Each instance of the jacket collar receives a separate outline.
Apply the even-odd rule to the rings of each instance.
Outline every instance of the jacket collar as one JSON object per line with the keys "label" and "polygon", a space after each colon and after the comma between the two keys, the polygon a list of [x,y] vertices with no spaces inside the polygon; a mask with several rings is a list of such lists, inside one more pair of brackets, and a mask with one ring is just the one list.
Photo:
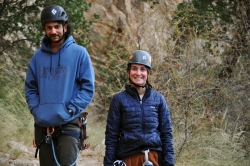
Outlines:
{"label": "jacket collar", "polygon": [[[126,85],[125,87],[125,91],[129,94],[134,98],[140,100],[139,94],[137,90],[134,88],[130,86],[132,85]],[[146,97],[148,97],[149,96],[152,89],[152,87],[149,83],[148,86],[144,95]]]}

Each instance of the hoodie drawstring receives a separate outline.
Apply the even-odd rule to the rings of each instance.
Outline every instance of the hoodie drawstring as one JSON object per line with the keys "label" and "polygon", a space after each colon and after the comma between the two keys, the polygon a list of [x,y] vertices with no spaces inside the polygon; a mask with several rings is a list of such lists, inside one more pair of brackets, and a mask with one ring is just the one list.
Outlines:
{"label": "hoodie drawstring", "polygon": [[52,52],[50,50],[50,72],[52,75]]}
{"label": "hoodie drawstring", "polygon": [[60,67],[60,50],[62,49],[59,49],[59,54],[58,63],[58,67]]}
{"label": "hoodie drawstring", "polygon": [[[50,72],[52,75],[52,62],[53,60],[52,55],[52,51],[50,51]],[[60,67],[60,58],[61,54],[60,56],[60,50],[62,49],[59,49],[59,53],[58,62],[58,67]]]}

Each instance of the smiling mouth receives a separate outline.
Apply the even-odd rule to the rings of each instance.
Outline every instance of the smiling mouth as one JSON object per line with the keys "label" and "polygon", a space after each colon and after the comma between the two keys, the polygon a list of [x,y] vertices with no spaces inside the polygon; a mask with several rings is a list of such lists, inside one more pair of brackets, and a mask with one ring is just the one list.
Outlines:
{"label": "smiling mouth", "polygon": [[49,37],[54,38],[58,37],[56,36],[58,35],[52,35]]}

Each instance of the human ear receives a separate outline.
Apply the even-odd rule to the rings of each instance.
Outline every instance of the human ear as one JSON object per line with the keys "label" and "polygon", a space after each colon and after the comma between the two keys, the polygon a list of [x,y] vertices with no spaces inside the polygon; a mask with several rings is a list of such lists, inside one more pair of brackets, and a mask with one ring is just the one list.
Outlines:
{"label": "human ear", "polygon": [[64,27],[64,31],[67,32],[67,24],[65,24]]}

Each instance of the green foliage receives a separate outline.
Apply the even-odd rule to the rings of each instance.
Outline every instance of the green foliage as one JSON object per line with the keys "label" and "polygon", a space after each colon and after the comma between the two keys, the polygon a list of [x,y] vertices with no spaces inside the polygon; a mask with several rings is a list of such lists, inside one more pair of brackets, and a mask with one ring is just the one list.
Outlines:
{"label": "green foliage", "polygon": [[152,3],[152,7],[153,6],[160,3],[159,0],[141,0],[139,1],[150,3]]}
{"label": "green foliage", "polygon": [[[234,1],[215,1],[199,0],[195,0],[191,2],[184,2],[178,5],[178,10],[176,10],[175,15],[172,21],[172,24],[176,26],[177,30],[180,29],[180,31],[184,32],[185,35],[187,35],[194,32],[198,35],[204,36],[206,35],[202,34],[212,30],[217,31],[217,33],[226,33],[226,31],[231,27],[226,26],[233,23],[233,18],[236,14],[236,9],[235,11],[236,6]],[[217,29],[216,28],[218,24],[221,28]]]}
{"label": "green foliage", "polygon": [[[168,62],[170,67],[171,82],[164,86],[169,89],[168,97],[174,111],[173,116],[174,125],[179,130],[183,130],[185,138],[183,143],[178,149],[177,161],[181,162],[182,160],[186,163],[188,162],[183,158],[186,149],[190,152],[190,148],[185,145],[195,148],[188,142],[194,139],[195,134],[205,132],[212,133],[214,128],[222,129],[223,132],[231,134],[231,141],[235,144],[239,144],[240,146],[231,145],[234,150],[239,152],[236,158],[232,154],[228,155],[229,164],[236,165],[244,160],[247,166],[250,161],[243,157],[250,152],[248,141],[244,141],[244,139],[249,139],[249,129],[244,126],[249,126],[249,112],[245,110],[250,108],[245,100],[249,97],[249,93],[250,89],[246,87],[249,81],[249,73],[247,69],[250,63],[248,54],[249,48],[248,31],[246,27],[250,27],[250,22],[245,14],[250,12],[249,1],[243,0],[232,1],[193,1],[189,3],[183,3],[179,5],[175,15],[171,23],[175,27],[174,31],[173,42],[175,43],[173,51],[169,52]],[[241,147],[245,150],[240,151]]]}
{"label": "green foliage", "polygon": [[[27,144],[27,143],[31,144],[31,131],[33,131],[33,120],[31,115],[27,107],[25,100],[23,87],[24,85],[23,73],[20,69],[20,63],[23,62],[12,63],[11,58],[5,55],[0,57],[0,62],[2,65],[0,69],[0,86],[1,84],[0,93],[0,113],[1,111],[0,124],[1,128],[0,129],[0,140],[2,143],[0,146],[1,152],[7,152],[11,153],[11,149],[9,149],[7,145],[9,141],[13,141],[20,142]],[[15,155],[18,156],[19,153]]]}
{"label": "green foliage", "polygon": [[106,53],[105,61],[103,62],[100,61],[98,65],[97,66],[97,72],[98,70],[97,77],[97,81],[98,79],[102,80],[102,84],[97,84],[97,90],[99,94],[101,99],[100,101],[104,106],[107,111],[110,102],[114,94],[120,91],[125,88],[124,87],[125,83],[128,82],[127,73],[126,74],[127,65],[127,61],[130,54],[129,53],[124,46],[125,45],[118,45],[114,47],[108,46],[105,47]]}
{"label": "green foliage", "polygon": [[89,3],[85,1],[74,0],[68,1],[64,0],[60,1],[56,0],[57,1],[47,1],[51,4],[57,4],[63,7],[67,13],[69,18],[69,21],[73,23],[77,42],[81,45],[86,46],[84,47],[89,47],[90,41],[88,35],[90,29],[91,24],[92,26],[93,20],[86,20],[84,14],[84,12],[89,11],[87,10],[91,7],[91,3]]}
{"label": "green foliage", "polygon": [[141,0],[139,1],[145,2],[151,5],[149,6],[152,8],[153,8],[157,5],[161,3],[160,2],[159,0]]}
{"label": "green foliage", "polygon": [[[247,44],[250,40],[243,37],[248,35],[239,21],[245,20],[240,15],[246,11],[239,11],[244,9],[244,5],[236,2],[230,1],[220,2],[216,1],[216,5],[210,1],[193,1],[193,4],[189,3],[181,4],[173,17],[172,24],[174,28],[174,34],[166,40],[159,42],[164,45],[154,45],[155,49],[168,54],[167,55],[161,54],[157,57],[157,52],[150,51],[154,57],[154,67],[149,81],[153,83],[153,87],[164,95],[166,99],[171,112],[174,134],[175,155],[176,165],[215,165],[249,165],[250,161],[247,157],[249,153],[249,132],[249,115],[250,117],[248,102],[250,91],[249,86],[249,56],[245,50],[249,50],[249,46],[244,44],[241,39]],[[126,68],[119,70],[123,61],[115,56],[127,51],[120,50],[114,47],[106,47],[106,56],[109,58],[102,61],[98,64],[98,80],[102,80],[97,89],[98,93],[107,108],[112,95],[122,89],[119,82],[123,82],[123,77],[119,77],[115,71],[122,71]],[[128,50],[130,44],[125,41],[118,43]],[[239,38],[233,38],[231,41],[228,34],[237,34]],[[154,40],[154,37],[146,39],[141,35],[144,41],[149,40]],[[237,11],[231,11],[237,8],[233,3],[238,3]],[[109,70],[111,65],[113,70]],[[156,40],[162,40],[160,37]]]}
{"label": "green foliage", "polygon": [[[158,40],[151,52],[154,57],[154,66],[150,81],[155,89],[162,93],[166,99],[171,112],[173,127],[176,162],[176,166],[191,165],[249,165],[250,161],[248,156],[250,152],[249,144],[250,132],[250,109],[249,105],[250,91],[249,80],[250,76],[249,43],[248,32],[249,22],[248,15],[250,6],[248,0],[208,1],[204,0],[200,1],[195,0],[190,3],[183,3],[179,5],[171,23],[175,33],[166,40],[158,36],[156,40],[151,28],[148,39],[143,34],[139,37],[144,41]],[[12,48],[12,54],[0,56],[0,63],[5,65],[0,66],[0,109],[1,115],[0,124],[2,128],[0,141],[4,143],[4,137],[11,136],[10,129],[14,132],[18,131],[22,137],[29,135],[30,142],[30,132],[33,128],[32,124],[33,120],[29,113],[23,97],[23,79],[21,71],[25,71],[28,57],[34,52],[27,51],[28,46],[16,44]],[[105,57],[101,53],[96,60],[96,91],[95,106],[104,106],[105,112],[101,109],[100,114],[105,116],[111,99],[114,94],[124,89],[124,85],[128,80],[126,72],[127,60],[130,53],[132,40],[123,38],[118,44],[105,46]],[[38,13],[30,14],[26,17],[31,21],[37,20],[37,30],[33,31],[35,26],[30,26],[30,36],[35,37],[40,26]],[[99,133],[95,133],[97,128],[91,127],[92,136],[104,137]],[[69,10],[73,10],[71,2],[62,1],[62,6],[68,5]],[[0,149],[6,148],[5,144],[1,144]],[[22,55],[17,57],[17,51]],[[99,130],[104,130],[104,126]],[[99,140],[95,140],[96,145]],[[4,44],[9,43],[5,40]],[[16,123],[7,123],[11,121]],[[5,19],[1,17],[1,21]]]}
{"label": "green foliage", "polygon": [[[46,6],[54,4],[61,5],[66,11],[69,17],[69,21],[74,27],[73,35],[78,43],[88,48],[91,41],[90,40],[88,34],[90,30],[93,20],[86,20],[84,13],[91,7],[91,3],[84,1],[70,0],[72,1],[60,0],[38,0],[31,2],[24,0],[19,1],[4,1],[0,2],[0,18],[1,22],[0,33],[0,63],[2,64],[0,68],[0,110],[1,114],[0,121],[1,131],[0,140],[1,144],[0,147],[1,151],[5,152],[12,153],[10,148],[8,148],[9,141],[15,141],[30,145],[33,137],[33,119],[27,107],[24,94],[24,81],[27,69],[28,63],[35,49],[40,46],[40,43],[44,33],[41,26],[40,17],[41,10]],[[21,153],[15,150],[12,155],[17,156]],[[99,16],[95,14],[94,18],[98,18]]]}
{"label": "green foliage", "polygon": [[[92,24],[93,20],[86,20],[84,14],[91,6],[91,3],[87,3],[86,1],[70,0],[72,1],[60,0],[37,0],[29,3],[25,0],[21,0],[19,1],[3,1],[3,3],[0,3],[0,18],[1,22],[0,33],[0,38],[2,39],[0,42],[0,56],[7,48],[16,48],[19,43],[25,41],[29,41],[29,47],[36,47],[40,45],[40,41],[43,34],[40,21],[40,15],[41,9],[49,5],[56,4],[61,5],[66,11],[69,16],[69,20],[74,26],[74,32],[76,39],[78,43],[85,46],[89,46],[90,41],[88,37],[89,29]],[[94,17],[97,18],[97,16]]]}

